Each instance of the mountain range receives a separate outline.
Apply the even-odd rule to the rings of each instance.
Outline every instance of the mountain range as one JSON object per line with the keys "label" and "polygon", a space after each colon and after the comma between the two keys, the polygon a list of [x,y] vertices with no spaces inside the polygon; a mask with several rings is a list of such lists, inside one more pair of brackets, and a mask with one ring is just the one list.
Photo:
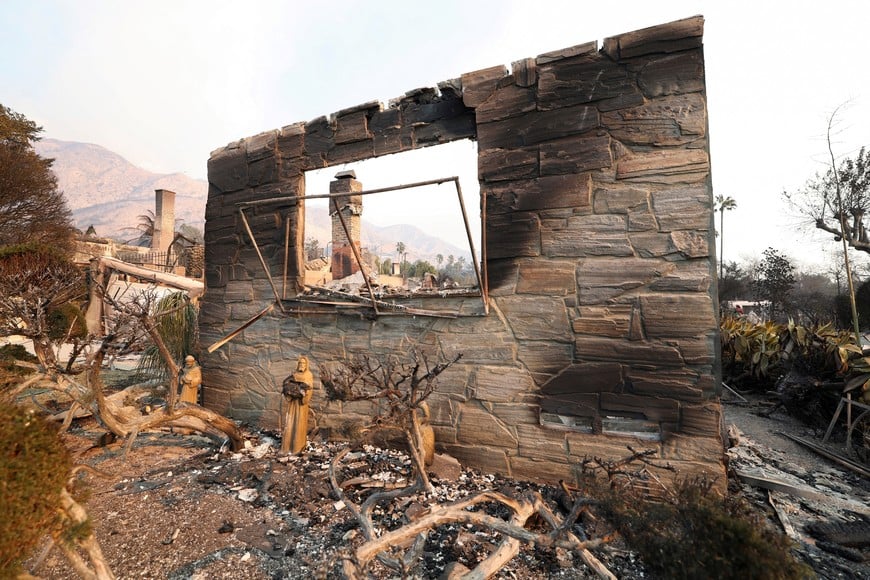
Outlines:
{"label": "mountain range", "polygon": [[[35,149],[41,156],[55,159],[52,168],[58,179],[58,186],[64,193],[76,227],[83,231],[92,225],[99,236],[127,240],[137,237],[136,225],[140,223],[139,216],[155,211],[155,189],[167,189],[176,193],[176,219],[185,224],[203,229],[208,187],[207,181],[191,178],[181,173],[165,174],[154,173],[134,165],[116,153],[98,145],[45,138],[35,143]],[[382,255],[394,254],[397,241],[403,241],[410,260],[425,259],[434,261],[437,254],[470,257],[470,252],[429,234],[412,224],[399,224],[381,227],[362,220],[362,243],[374,253]],[[324,248],[331,235],[330,220],[325,208],[310,208],[306,216],[306,239],[315,237]]]}

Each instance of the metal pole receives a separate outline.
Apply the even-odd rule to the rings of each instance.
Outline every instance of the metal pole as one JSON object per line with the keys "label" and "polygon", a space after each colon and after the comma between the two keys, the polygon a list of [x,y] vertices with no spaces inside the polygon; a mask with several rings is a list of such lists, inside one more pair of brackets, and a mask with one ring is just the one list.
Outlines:
{"label": "metal pole", "polygon": [[[301,195],[285,196],[260,200],[244,202],[237,202],[237,206],[244,208],[290,201],[295,201],[301,199],[330,199],[340,197],[347,197],[349,193],[333,193],[329,194]],[[358,192],[353,192],[353,196],[360,195],[368,195],[372,194],[426,186],[431,185],[438,185],[450,181],[458,181],[458,177],[454,176],[406,184],[375,189]]]}
{"label": "metal pole", "polygon": [[287,283],[287,279],[289,259],[290,220],[289,212],[285,219],[285,235],[284,258],[283,272],[282,295],[282,299],[286,299]]}
{"label": "metal pole", "polygon": [[[343,230],[351,248],[355,259],[367,286],[375,313],[377,316],[379,314],[373,290],[368,276],[365,271],[358,249],[352,239],[341,211],[338,207],[336,199],[332,199],[333,206],[340,220]],[[335,249],[333,245],[333,255],[335,251]],[[347,194],[344,195],[346,198]]]}
{"label": "metal pole", "polygon": [[488,313],[488,304],[484,292],[484,288],[476,253],[471,233],[466,210],[458,177],[453,178],[456,188],[468,242],[472,255],[472,262],[483,301],[484,311]]}
{"label": "metal pole", "polygon": [[276,300],[282,312],[284,311],[280,296],[270,273],[269,269],[254,237],[253,233],[245,216],[243,208],[240,208],[239,211],[245,228],[252,242],[254,248],[266,275],[268,281],[273,291]]}

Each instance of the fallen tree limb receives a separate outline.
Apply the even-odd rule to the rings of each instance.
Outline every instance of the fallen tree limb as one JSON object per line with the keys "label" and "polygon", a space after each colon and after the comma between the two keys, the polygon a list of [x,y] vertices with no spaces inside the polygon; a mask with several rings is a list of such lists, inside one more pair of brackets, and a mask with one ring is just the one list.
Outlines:
{"label": "fallen tree limb", "polygon": [[[110,569],[92,530],[89,529],[79,537],[74,537],[67,541],[60,540],[55,543],[62,550],[70,563],[80,576],[88,580],[114,580],[115,576]],[[68,528],[82,528],[89,518],[83,507],[75,501],[65,488],[61,493],[61,508],[65,516],[69,521]],[[86,554],[87,558],[78,553],[77,548],[81,550]]]}
{"label": "fallen tree limb", "polygon": [[[343,560],[343,572],[347,578],[354,579],[365,577],[365,571],[374,558],[393,570],[407,575],[416,561],[429,531],[446,524],[456,523],[473,525],[501,534],[504,538],[492,552],[463,578],[470,579],[483,579],[492,577],[508,562],[517,555],[522,542],[533,543],[539,547],[568,549],[577,552],[586,564],[602,578],[613,579],[617,578],[588,550],[603,544],[603,539],[581,541],[570,529],[589,500],[583,498],[576,499],[569,515],[565,520],[552,511],[537,491],[517,499],[494,491],[486,491],[454,503],[434,507],[426,514],[396,529],[379,535],[371,516],[372,510],[377,504],[421,491],[424,485],[419,476],[411,486],[384,492],[373,493],[359,506],[349,499],[337,477],[337,466],[350,450],[346,448],[335,457],[329,468],[330,481],[335,492],[359,523],[366,542]],[[507,520],[479,511],[468,510],[489,503],[498,503],[508,508],[512,514]],[[551,531],[544,533],[528,530],[524,526],[533,515],[537,515],[551,526]],[[391,552],[411,546],[404,554],[397,558],[386,555]]]}

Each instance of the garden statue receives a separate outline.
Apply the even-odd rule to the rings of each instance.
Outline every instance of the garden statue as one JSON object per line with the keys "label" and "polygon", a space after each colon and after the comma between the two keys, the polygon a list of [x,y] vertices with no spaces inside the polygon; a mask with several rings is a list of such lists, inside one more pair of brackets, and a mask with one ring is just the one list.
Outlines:
{"label": "garden statue", "polygon": [[309,405],[313,391],[313,376],[309,368],[309,362],[306,356],[299,356],[296,371],[284,380],[282,391],[285,403],[281,452],[299,453],[306,446]]}
{"label": "garden statue", "polygon": [[183,374],[180,379],[182,389],[179,401],[188,403],[197,404],[198,402],[199,389],[202,382],[202,376],[201,369],[197,364],[195,359],[192,355],[188,355],[185,359],[185,365],[183,370]]}
{"label": "garden statue", "polygon": [[419,420],[420,434],[421,434],[423,446],[422,452],[425,466],[431,465],[434,459],[435,449],[435,437],[434,430],[430,422],[430,410],[428,405],[425,401],[420,404],[421,418],[418,414]]}

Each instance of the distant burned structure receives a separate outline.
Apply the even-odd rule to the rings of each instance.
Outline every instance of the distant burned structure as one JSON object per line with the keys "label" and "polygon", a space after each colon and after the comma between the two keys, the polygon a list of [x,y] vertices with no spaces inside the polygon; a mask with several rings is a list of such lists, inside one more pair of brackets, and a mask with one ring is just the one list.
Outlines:
{"label": "distant burned structure", "polygon": [[350,195],[332,197],[329,209],[332,234],[331,271],[333,280],[338,280],[353,275],[361,269],[355,258],[353,245],[357,253],[361,251],[361,219],[363,208],[362,196],[350,194],[362,191],[362,184],[356,180],[356,174],[352,171],[337,173],[336,180],[330,183],[330,194],[345,193]]}
{"label": "distant burned structure", "polygon": [[[213,152],[209,161],[209,195],[206,213],[206,291],[200,318],[202,343],[215,346],[203,360],[205,406],[256,425],[278,427],[282,381],[300,355],[308,356],[315,371],[361,353],[382,355],[420,349],[432,359],[464,356],[440,377],[440,387],[430,402],[438,447],[471,466],[518,476],[570,479],[583,456],[622,457],[627,445],[649,450],[684,473],[722,473],[721,419],[711,186],[701,16],[605,39],[602,50],[593,42],[495,67],[468,73],[432,88],[412,90],[386,107],[375,101],[241,140]],[[483,227],[478,294],[389,301],[365,292],[344,304],[302,301],[304,286],[304,171],[460,140],[477,139]],[[327,402],[318,388],[312,402],[320,427],[329,428],[375,412],[368,403]],[[354,216],[353,194],[342,207]],[[408,190],[408,202],[426,206]]]}

